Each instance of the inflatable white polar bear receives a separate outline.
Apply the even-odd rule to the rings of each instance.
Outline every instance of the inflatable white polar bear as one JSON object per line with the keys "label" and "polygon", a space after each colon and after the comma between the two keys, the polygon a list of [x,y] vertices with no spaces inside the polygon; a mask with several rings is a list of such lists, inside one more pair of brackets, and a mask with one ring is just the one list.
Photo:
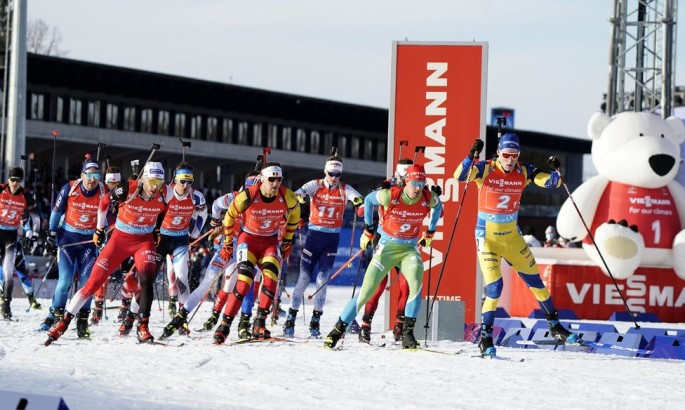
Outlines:
{"label": "inflatable white polar bear", "polygon": [[[680,278],[685,278],[685,188],[674,179],[680,166],[680,145],[685,139],[685,127],[681,119],[672,116],[665,120],[655,114],[634,112],[624,112],[610,118],[605,113],[595,113],[588,123],[588,135],[593,139],[592,160],[599,174],[585,182],[571,194],[585,220],[589,225],[599,249],[615,279],[624,279],[632,275],[639,266],[659,266],[672,267]],[[575,240],[583,240],[583,248],[591,259],[606,273],[605,268],[570,200],[566,199],[557,218],[557,230],[561,236]]]}

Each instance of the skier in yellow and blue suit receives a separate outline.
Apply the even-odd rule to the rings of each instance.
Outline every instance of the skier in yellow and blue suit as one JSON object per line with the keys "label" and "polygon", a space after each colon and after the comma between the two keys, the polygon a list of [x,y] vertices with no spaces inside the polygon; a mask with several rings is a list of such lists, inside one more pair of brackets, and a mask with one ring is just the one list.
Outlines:
{"label": "skier in yellow and blue suit", "polygon": [[[558,172],[546,173],[532,165],[519,162],[520,146],[518,135],[508,132],[500,138],[497,153],[497,159],[473,163],[475,152],[481,152],[484,144],[482,140],[476,139],[470,153],[457,168],[453,177],[463,182],[470,176],[470,181],[475,181],[479,189],[478,214],[475,233],[478,259],[483,276],[485,297],[482,308],[481,339],[479,345],[482,355],[494,356],[496,352],[492,337],[492,328],[494,321],[494,314],[502,291],[503,283],[500,266],[502,257],[511,264],[533,293],[545,314],[549,324],[551,335],[560,343],[579,343],[580,339],[577,334],[569,332],[560,322],[550,294],[542,281],[533,255],[523,239],[518,226],[518,211],[522,192],[527,185],[532,182],[543,188],[558,188],[561,183]],[[550,157],[548,164],[553,171],[561,165],[556,157]]]}

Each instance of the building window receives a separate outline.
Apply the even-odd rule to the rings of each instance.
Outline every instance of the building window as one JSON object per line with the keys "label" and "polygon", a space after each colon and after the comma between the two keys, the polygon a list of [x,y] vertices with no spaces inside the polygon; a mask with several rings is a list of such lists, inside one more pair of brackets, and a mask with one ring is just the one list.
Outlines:
{"label": "building window", "polygon": [[275,149],[279,148],[278,147],[278,127],[277,125],[270,124],[268,127],[267,146],[269,146]]}
{"label": "building window", "polygon": [[144,133],[152,133],[153,115],[153,110],[149,108],[145,109],[141,109],[141,129],[140,131]]}
{"label": "building window", "polygon": [[366,160],[372,160],[373,158],[373,147],[374,149],[373,140],[371,139],[365,139],[364,142],[363,158]]}
{"label": "building window", "polygon": [[218,131],[217,133],[218,125],[218,119],[215,117],[208,117],[207,120],[207,140],[212,141],[217,141],[217,137]]}
{"label": "building window", "polygon": [[233,142],[233,120],[229,119],[223,119],[222,124],[222,142],[231,143]]}
{"label": "building window", "polygon": [[193,115],[191,118],[191,133],[190,138],[195,139],[202,139],[202,116],[198,115]]}
{"label": "building window", "polygon": [[57,97],[56,102],[56,121],[59,122],[63,122],[64,120],[64,99],[61,97]]}
{"label": "building window", "polygon": [[351,137],[351,141],[350,154],[351,157],[356,159],[360,158],[359,153],[360,155],[360,142],[358,137]]}
{"label": "building window", "polygon": [[[320,142],[321,138],[320,137],[320,133],[317,131],[312,131],[310,134],[310,153],[313,154],[320,154]],[[326,152],[324,152],[325,155],[329,154]]]}
{"label": "building window", "polygon": [[283,127],[282,130],[282,149],[287,150],[291,150],[292,140],[292,128],[290,127]]}
{"label": "building window", "polygon": [[135,131],[136,109],[133,107],[125,107],[124,110],[124,115],[123,122],[124,120],[123,129],[126,131]]}
{"label": "building window", "polygon": [[337,145],[338,151],[340,156],[347,156],[347,137],[342,135],[341,135],[337,137]]}
{"label": "building window", "polygon": [[31,96],[31,109],[30,118],[37,120],[44,120],[44,95],[40,94],[32,93]]}
{"label": "building window", "polygon": [[262,124],[260,123],[255,123],[252,128],[253,132],[252,139],[252,145],[255,146],[261,147],[262,145]]}
{"label": "building window", "polygon": [[248,135],[248,123],[244,121],[242,121],[238,123],[238,131],[237,144],[243,145],[247,145]]}
{"label": "building window", "polygon": [[157,133],[163,135],[169,135],[170,115],[169,111],[161,110],[158,113],[158,128]]}
{"label": "building window", "polygon": [[182,113],[176,113],[175,115],[174,126],[174,132],[175,132],[174,136],[179,137],[184,137],[185,135],[186,115]]}
{"label": "building window", "polygon": [[112,129],[116,129],[118,126],[118,106],[114,104],[108,103],[106,109],[106,128]]}
{"label": "building window", "polygon": [[386,149],[386,141],[377,141],[377,150],[376,161],[383,162],[385,162],[387,154]]}
{"label": "building window", "polygon": [[100,101],[88,101],[87,125],[93,127],[100,127]]}
{"label": "building window", "polygon": [[296,132],[296,150],[301,152],[305,152],[307,148],[306,133],[306,131],[298,128]]}

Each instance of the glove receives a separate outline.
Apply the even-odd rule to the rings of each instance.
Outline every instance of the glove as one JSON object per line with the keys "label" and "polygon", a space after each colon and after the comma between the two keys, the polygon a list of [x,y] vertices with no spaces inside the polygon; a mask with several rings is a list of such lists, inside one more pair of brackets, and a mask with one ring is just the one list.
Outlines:
{"label": "glove", "polygon": [[114,201],[120,201],[125,200],[128,195],[128,183],[122,183],[121,185],[117,187],[112,191],[111,192],[111,199]]}
{"label": "glove", "polygon": [[474,158],[476,153],[481,153],[484,147],[484,142],[480,139],[476,139],[468,155],[468,159],[473,160]]}
{"label": "glove", "polygon": [[304,197],[300,195],[296,195],[296,197],[297,201],[301,204],[304,204],[305,203],[305,199]]}
{"label": "glove", "polygon": [[210,220],[210,226],[214,228],[222,225],[222,221],[221,219],[213,218],[213,216]]}
{"label": "glove", "polygon": [[229,261],[232,257],[233,255],[233,247],[232,243],[225,242],[221,249],[220,250],[220,255],[221,259],[225,261]]}
{"label": "glove", "polygon": [[357,216],[360,218],[363,218],[364,216],[364,208],[365,207],[361,206],[356,209]]}
{"label": "glove", "polygon": [[549,177],[545,183],[545,187],[550,188],[555,188],[559,186],[560,177],[558,173],[556,172],[552,172]]}
{"label": "glove", "polygon": [[421,240],[419,242],[420,245],[424,247],[430,247],[432,243],[435,231],[433,231],[427,230],[427,231],[423,233]]}
{"label": "glove", "polygon": [[438,185],[434,185],[432,186],[431,186],[430,190],[436,194],[436,196],[441,196],[442,194],[442,188]]}
{"label": "glove", "polygon": [[101,247],[104,243],[105,237],[105,233],[103,229],[98,229],[94,232],[93,236],[93,240],[94,244],[98,247]]}
{"label": "glove", "polygon": [[377,187],[377,189],[389,189],[391,188],[391,184],[389,180],[383,180]]}
{"label": "glove", "polygon": [[280,247],[283,260],[283,261],[287,260],[292,250],[292,246],[293,246],[292,240],[286,240],[284,239],[281,243]]}
{"label": "glove", "polygon": [[57,252],[56,235],[58,234],[54,231],[50,231],[45,243],[45,249],[48,254],[54,256],[56,256]]}
{"label": "glove", "polygon": [[374,237],[373,228],[372,226],[366,225],[365,224],[364,230],[361,236],[360,241],[360,245],[361,249],[366,249],[372,242]]}
{"label": "glove", "polygon": [[550,156],[548,160],[547,159],[547,163],[549,167],[552,171],[557,171],[560,166],[560,162],[558,158],[555,156]]}
{"label": "glove", "polygon": [[364,202],[364,199],[361,197],[354,197],[352,201],[354,206],[358,208],[359,207],[363,206]]}
{"label": "glove", "polygon": [[304,219],[300,219],[298,223],[298,228],[302,228],[301,229],[305,228],[306,224],[305,220]]}

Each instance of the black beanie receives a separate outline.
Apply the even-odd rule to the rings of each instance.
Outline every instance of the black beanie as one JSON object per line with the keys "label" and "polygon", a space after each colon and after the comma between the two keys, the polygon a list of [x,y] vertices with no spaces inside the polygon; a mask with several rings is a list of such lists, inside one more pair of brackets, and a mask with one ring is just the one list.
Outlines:
{"label": "black beanie", "polygon": [[24,178],[24,172],[23,168],[19,167],[14,167],[9,170],[9,177],[18,177],[22,179]]}

